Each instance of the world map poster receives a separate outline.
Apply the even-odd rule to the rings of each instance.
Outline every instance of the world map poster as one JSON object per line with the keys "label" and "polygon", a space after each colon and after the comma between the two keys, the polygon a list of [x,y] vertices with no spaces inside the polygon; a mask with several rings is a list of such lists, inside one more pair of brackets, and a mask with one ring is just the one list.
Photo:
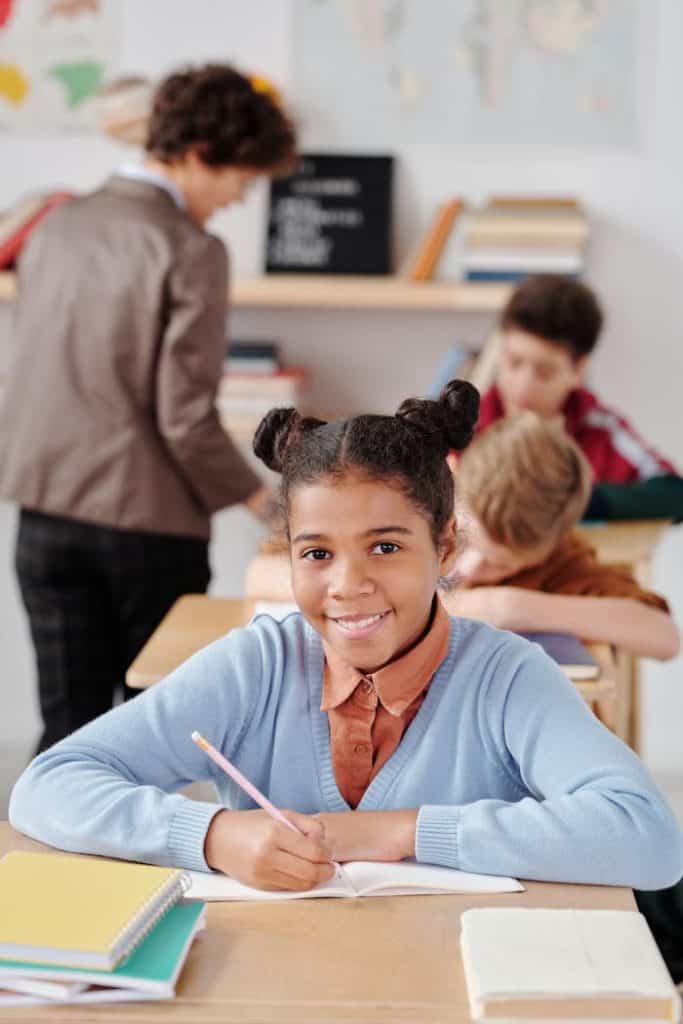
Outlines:
{"label": "world map poster", "polygon": [[116,72],[120,41],[120,0],[0,0],[0,130],[26,132],[37,130],[75,131],[94,130],[97,125],[96,96],[102,85]]}
{"label": "world map poster", "polygon": [[638,0],[293,0],[293,102],[306,147],[389,147],[403,143],[497,143],[638,145],[638,44],[652,24],[655,4]]}

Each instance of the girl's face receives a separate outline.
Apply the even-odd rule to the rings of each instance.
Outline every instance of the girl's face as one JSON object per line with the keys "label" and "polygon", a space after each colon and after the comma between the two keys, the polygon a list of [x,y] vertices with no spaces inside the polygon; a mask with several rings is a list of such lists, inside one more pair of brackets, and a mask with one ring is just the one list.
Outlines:
{"label": "girl's face", "polygon": [[455,549],[455,521],[447,524],[440,551],[436,550],[427,520],[400,491],[385,483],[349,475],[340,481],[324,480],[296,488],[290,495],[289,522],[294,597],[305,617],[327,643],[352,666],[371,673],[396,658],[415,643],[427,625],[438,578],[451,570]]}

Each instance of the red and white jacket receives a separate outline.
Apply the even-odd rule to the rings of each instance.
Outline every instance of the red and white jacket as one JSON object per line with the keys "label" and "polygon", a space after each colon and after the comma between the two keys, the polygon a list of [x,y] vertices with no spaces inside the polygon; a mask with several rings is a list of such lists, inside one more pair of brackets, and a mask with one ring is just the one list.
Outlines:
{"label": "red and white jacket", "polygon": [[[630,483],[677,472],[673,465],[642,439],[625,418],[600,402],[596,395],[583,387],[571,392],[562,411],[566,430],[582,449],[593,469],[595,481],[599,483]],[[494,385],[482,398],[476,431],[479,433],[505,415],[499,389]]]}

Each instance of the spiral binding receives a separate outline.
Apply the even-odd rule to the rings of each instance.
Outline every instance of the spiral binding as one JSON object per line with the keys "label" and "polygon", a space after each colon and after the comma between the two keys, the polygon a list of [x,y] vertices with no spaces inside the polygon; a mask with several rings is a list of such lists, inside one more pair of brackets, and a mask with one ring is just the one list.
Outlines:
{"label": "spiral binding", "polygon": [[[126,924],[114,938],[108,949],[114,960],[113,968],[119,966],[122,961],[127,959],[169,909],[184,896],[191,886],[191,878],[187,872],[179,871],[162,883],[137,912],[133,919]],[[151,912],[158,901],[158,905],[152,914]],[[152,915],[146,920],[148,914]]]}

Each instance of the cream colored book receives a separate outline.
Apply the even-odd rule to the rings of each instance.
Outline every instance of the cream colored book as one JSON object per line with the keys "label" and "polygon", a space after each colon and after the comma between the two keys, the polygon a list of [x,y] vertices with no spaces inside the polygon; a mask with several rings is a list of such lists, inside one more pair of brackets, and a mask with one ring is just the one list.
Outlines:
{"label": "cream colored book", "polygon": [[637,912],[604,910],[484,908],[469,910],[462,915],[461,946],[472,1019],[481,1021],[560,1020],[679,1021],[682,1003],[643,916]]}
{"label": "cream colored book", "polygon": [[508,877],[467,873],[448,868],[408,861],[396,862],[376,862],[354,861],[337,867],[336,877],[306,892],[268,891],[251,888],[225,875],[191,872],[191,886],[187,898],[208,901],[265,901],[309,898],[420,895],[472,892],[517,892],[525,890],[519,881]]}

